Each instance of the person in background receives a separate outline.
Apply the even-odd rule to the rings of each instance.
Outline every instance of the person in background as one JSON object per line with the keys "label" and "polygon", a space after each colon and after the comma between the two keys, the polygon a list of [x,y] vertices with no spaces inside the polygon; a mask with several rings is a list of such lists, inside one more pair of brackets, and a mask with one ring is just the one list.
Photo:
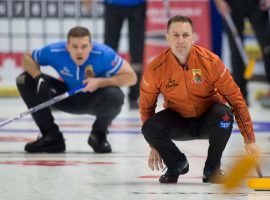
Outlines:
{"label": "person in background", "polygon": [[212,49],[213,53],[217,54],[220,58],[222,54],[221,48],[222,50],[222,20],[221,16],[216,7],[216,5],[213,0],[210,1],[211,22],[211,26],[212,42]]}
{"label": "person in background", "polygon": [[[120,38],[121,29],[125,20],[128,20],[129,42],[129,47],[130,59],[131,65],[135,71],[138,78],[137,83],[129,88],[128,98],[129,100],[129,105],[131,109],[138,109],[139,107],[138,103],[139,93],[139,84],[141,76],[143,63],[144,46],[145,32],[146,4],[146,0],[104,0],[104,7],[105,5],[104,15],[105,27],[104,32],[105,36],[104,43],[111,47],[116,51],[118,50]],[[84,4],[88,9],[91,8],[92,0],[84,0]]]}
{"label": "person in background", "polygon": [[[270,8],[270,0],[215,0],[217,8],[223,17],[224,18],[226,14],[230,14],[238,32],[241,39],[243,39],[244,21],[245,17],[249,19],[255,32],[256,37],[260,46],[264,63],[267,81],[270,85],[270,26],[268,9]],[[224,24],[224,28],[228,36],[229,41],[232,72],[234,78],[236,82],[239,86],[244,97],[248,104],[247,80],[244,77],[245,65],[243,60],[242,60],[233,37],[234,37],[225,21]],[[269,92],[261,99],[261,103],[266,106],[270,108],[270,89]]]}
{"label": "person in background", "polygon": [[[21,96],[29,109],[53,97],[73,89],[80,87],[84,87],[82,92],[74,95],[53,105],[53,108],[69,113],[76,114],[90,114],[96,117],[87,143],[98,153],[110,153],[112,150],[106,136],[108,133],[108,127],[116,116],[120,113],[124,100],[124,95],[119,87],[134,85],[137,79],[134,71],[128,62],[124,60],[112,49],[108,46],[92,42],[90,33],[88,29],[79,25],[69,30],[67,37],[67,41],[62,41],[47,45],[39,49],[35,49],[32,53],[26,52],[23,56],[23,65],[25,72],[19,75],[16,80],[17,86]],[[40,152],[57,153],[65,151],[65,142],[62,133],[55,122],[50,107],[31,114],[42,135],[38,140],[25,144],[25,151],[32,153]],[[61,80],[52,77],[41,72],[40,66],[51,66],[59,73]]]}
{"label": "person in background", "polygon": [[[170,47],[155,57],[146,67],[140,86],[140,112],[142,124],[142,132],[150,147],[150,153],[148,161],[149,167],[153,170],[163,168],[164,163],[167,167],[167,171],[159,179],[160,183],[177,183],[179,175],[186,174],[189,170],[189,164],[187,158],[171,140],[178,140],[209,139],[209,144],[208,153],[203,171],[203,182],[208,183],[222,183],[224,180],[224,175],[221,169],[221,157],[232,132],[234,115],[244,140],[247,153],[255,157],[259,157],[259,151],[256,145],[252,122],[250,116],[248,109],[239,88],[233,79],[230,73],[217,55],[204,48],[194,44],[194,32],[193,23],[189,17],[177,15],[168,20],[166,37]],[[164,96],[164,110],[156,113],[155,110],[159,93]]]}

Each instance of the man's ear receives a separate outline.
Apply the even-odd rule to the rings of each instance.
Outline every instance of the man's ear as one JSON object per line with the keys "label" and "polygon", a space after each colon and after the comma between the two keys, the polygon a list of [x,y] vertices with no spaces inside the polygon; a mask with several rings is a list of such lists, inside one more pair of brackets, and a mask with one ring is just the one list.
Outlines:
{"label": "man's ear", "polygon": [[199,38],[198,34],[194,33],[192,35],[192,44],[196,43],[197,42]]}

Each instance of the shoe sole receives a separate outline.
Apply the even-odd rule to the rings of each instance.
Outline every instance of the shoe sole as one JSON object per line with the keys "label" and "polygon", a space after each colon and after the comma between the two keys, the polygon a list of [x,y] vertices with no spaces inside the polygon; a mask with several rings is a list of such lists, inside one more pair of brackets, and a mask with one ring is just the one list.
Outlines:
{"label": "shoe sole", "polygon": [[222,184],[225,182],[223,181],[217,181],[213,180],[210,178],[203,177],[203,183],[207,183],[218,184]]}
{"label": "shoe sole", "polygon": [[25,151],[29,153],[61,153],[65,151],[65,145],[64,147],[54,146],[50,146],[52,147],[47,147],[42,149],[34,150],[32,150],[25,148]]}
{"label": "shoe sole", "polygon": [[171,184],[179,182],[178,181],[179,176],[187,173],[189,172],[189,165],[188,163],[187,167],[182,170],[180,174],[179,172],[179,175],[175,180],[168,182],[164,182],[159,179],[159,182],[163,184]]}
{"label": "shoe sole", "polygon": [[203,183],[210,183],[210,178],[203,178]]}
{"label": "shoe sole", "polygon": [[189,172],[189,165],[187,165],[187,167],[182,171],[181,171],[180,175],[181,175],[185,174]]}

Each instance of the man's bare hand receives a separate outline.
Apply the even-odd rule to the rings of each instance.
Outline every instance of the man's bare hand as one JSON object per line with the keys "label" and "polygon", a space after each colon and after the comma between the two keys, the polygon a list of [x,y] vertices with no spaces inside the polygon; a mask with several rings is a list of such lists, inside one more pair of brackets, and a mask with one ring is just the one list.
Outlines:
{"label": "man's bare hand", "polygon": [[83,2],[83,6],[84,5],[86,9],[90,10],[92,7],[92,0],[84,0]]}
{"label": "man's bare hand", "polygon": [[100,84],[102,80],[102,78],[90,78],[86,79],[82,82],[86,85],[84,89],[83,88],[83,92],[93,92],[97,90],[99,87],[100,89]]}
{"label": "man's bare hand", "polygon": [[225,15],[230,13],[231,11],[231,9],[229,5],[226,1],[222,0],[215,0],[216,6],[219,12],[222,16],[226,16]]}
{"label": "man's bare hand", "polygon": [[151,149],[148,161],[148,165],[154,172],[155,168],[157,170],[162,169],[164,168],[162,159],[159,154],[155,148],[151,147]]}
{"label": "man's bare hand", "polygon": [[245,149],[248,155],[249,155],[255,158],[256,159],[258,159],[260,155],[259,149],[258,148],[256,144],[254,143],[250,143],[245,145]]}
{"label": "man's bare hand", "polygon": [[262,11],[266,11],[270,9],[270,0],[260,0],[260,8]]}

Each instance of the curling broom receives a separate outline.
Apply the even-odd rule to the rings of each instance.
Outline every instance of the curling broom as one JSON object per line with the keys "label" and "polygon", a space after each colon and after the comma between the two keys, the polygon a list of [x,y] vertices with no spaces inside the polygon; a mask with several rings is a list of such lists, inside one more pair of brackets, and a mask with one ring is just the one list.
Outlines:
{"label": "curling broom", "polygon": [[235,162],[227,176],[223,185],[224,189],[227,190],[232,190],[239,186],[240,185],[242,181],[251,170],[254,169],[257,161],[252,157],[248,155],[245,155]]}
{"label": "curling broom", "polygon": [[270,178],[263,177],[263,175],[261,171],[261,169],[259,165],[256,165],[256,170],[258,174],[259,178],[253,178],[248,180],[248,187],[255,190],[256,191],[270,191]]}
{"label": "curling broom", "polygon": [[243,180],[245,179],[247,174],[249,174],[252,169],[256,168],[257,173],[259,177],[260,178],[250,178],[248,181],[248,187],[257,191],[270,191],[270,178],[264,178],[262,174],[261,169],[258,163],[258,160],[253,157],[249,155],[244,155],[246,156],[241,157],[233,166],[227,176],[225,181],[223,185],[223,187],[226,191],[230,191],[238,187]]}

